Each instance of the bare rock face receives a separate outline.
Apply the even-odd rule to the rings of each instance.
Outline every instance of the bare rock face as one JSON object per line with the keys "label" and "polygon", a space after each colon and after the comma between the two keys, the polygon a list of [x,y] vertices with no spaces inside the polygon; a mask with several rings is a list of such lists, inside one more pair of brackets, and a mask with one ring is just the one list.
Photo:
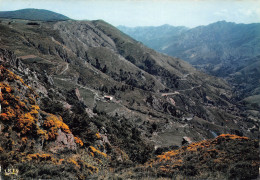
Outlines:
{"label": "bare rock face", "polygon": [[68,48],[75,52],[76,51],[80,48],[83,52],[91,47],[100,47],[100,44],[101,45],[114,51],[117,49],[114,41],[91,22],[85,21],[72,21],[68,24],[69,23],[58,22],[54,25],[54,29],[59,30],[60,32],[61,37],[63,37],[64,43]]}
{"label": "bare rock face", "polygon": [[17,58],[15,54],[12,51],[5,49],[0,48],[0,63],[3,64],[8,64],[8,65],[16,68],[20,71],[24,71],[25,68],[22,63],[20,58]]}
{"label": "bare rock face", "polygon": [[76,149],[76,143],[75,143],[73,134],[67,134],[63,132],[59,129],[58,131],[58,135],[55,141],[55,142],[50,143],[50,148],[49,150],[54,153],[57,153],[62,151],[69,150],[75,151]]}
{"label": "bare rock face", "polygon": [[82,101],[83,99],[81,96],[78,88],[75,89],[75,94],[79,101]]}
{"label": "bare rock face", "polygon": [[184,136],[182,140],[182,145],[188,145],[192,143],[191,138],[186,136]]}
{"label": "bare rock face", "polygon": [[0,49],[0,62],[2,63],[6,63],[8,62],[13,65],[15,64],[16,57],[11,51],[4,49]]}
{"label": "bare rock face", "polygon": [[151,97],[148,97],[146,101],[150,106],[159,111],[162,111],[163,110],[162,105],[163,107],[163,102],[159,99],[154,96],[149,96]]}

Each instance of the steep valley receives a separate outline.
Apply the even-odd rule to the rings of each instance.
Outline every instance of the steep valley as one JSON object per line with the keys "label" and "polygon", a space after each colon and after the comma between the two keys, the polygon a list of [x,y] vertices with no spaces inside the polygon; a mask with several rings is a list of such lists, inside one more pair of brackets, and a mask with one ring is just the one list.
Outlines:
{"label": "steep valley", "polygon": [[223,78],[228,81],[236,95],[237,101],[239,101],[247,108],[247,113],[251,115],[252,118],[259,119],[259,85],[259,78],[260,74],[259,65],[260,50],[259,48],[260,28],[259,23],[245,24],[238,24],[224,21],[220,21],[204,26],[199,26],[194,28],[176,27],[168,25],[153,27],[138,27],[132,28],[119,26],[118,28],[135,39],[158,51],[174,57],[178,57],[192,64],[195,68],[212,75]]}
{"label": "steep valley", "polygon": [[[0,152],[0,163],[5,168],[14,167],[19,169],[19,177],[24,179],[33,178],[53,178],[78,179],[110,177],[115,178],[118,172],[123,180],[122,169],[134,167],[139,164],[143,164],[160,153],[184,145],[183,140],[188,137],[193,142],[216,137],[221,134],[234,134],[254,139],[258,139],[258,121],[250,117],[244,112],[243,107],[236,99],[229,84],[221,79],[198,71],[189,64],[178,58],[173,58],[157,52],[136,41],[104,21],[76,21],[72,20],[47,22],[43,21],[17,20],[1,19],[0,32],[1,88],[2,92],[0,122]],[[251,146],[257,149],[255,140],[248,140]],[[255,161],[250,163],[259,163],[259,159]],[[255,171],[255,164],[251,168]]]}

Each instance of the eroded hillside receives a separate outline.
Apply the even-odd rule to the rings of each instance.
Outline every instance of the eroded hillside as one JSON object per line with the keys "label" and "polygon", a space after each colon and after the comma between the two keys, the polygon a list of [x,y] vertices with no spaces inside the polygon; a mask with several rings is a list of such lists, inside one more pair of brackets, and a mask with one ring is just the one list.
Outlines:
{"label": "eroded hillside", "polygon": [[171,146],[181,146],[184,135],[190,137],[191,141],[198,141],[224,133],[243,135],[253,138],[258,137],[258,124],[244,115],[232,98],[231,88],[224,81],[197,71],[188,64],[181,60],[160,54],[135,41],[110,25],[102,21],[92,21],[40,22],[32,25],[25,20],[18,20],[14,21],[2,20],[0,27],[0,58],[2,66],[1,83],[3,98],[1,102],[2,151],[3,167],[14,166],[19,169],[23,178],[33,178],[38,177],[45,178],[54,177],[79,178],[83,179],[93,174],[100,176],[109,176],[119,167],[127,167],[146,162],[154,156],[155,150],[160,151]]}

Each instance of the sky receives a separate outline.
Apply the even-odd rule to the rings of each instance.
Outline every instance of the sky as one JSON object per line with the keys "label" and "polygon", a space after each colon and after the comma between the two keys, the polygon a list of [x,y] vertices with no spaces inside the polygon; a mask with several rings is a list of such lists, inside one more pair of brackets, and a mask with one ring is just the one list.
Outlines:
{"label": "sky", "polygon": [[167,24],[177,26],[195,27],[201,25],[205,25],[219,21],[226,20],[224,21],[239,23],[253,23],[260,22],[260,0],[0,0],[0,11],[5,11],[29,8],[45,9],[57,12],[77,20],[94,20],[101,19],[115,26],[122,25],[131,27],[140,26],[157,26]]}

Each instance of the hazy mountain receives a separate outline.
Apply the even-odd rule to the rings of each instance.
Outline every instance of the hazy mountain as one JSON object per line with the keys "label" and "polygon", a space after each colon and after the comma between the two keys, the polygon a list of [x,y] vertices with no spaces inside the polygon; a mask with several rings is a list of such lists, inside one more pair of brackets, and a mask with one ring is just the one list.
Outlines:
{"label": "hazy mountain", "polygon": [[[259,64],[260,58],[259,59],[260,51],[260,24],[238,24],[222,21],[205,26],[201,26],[183,31],[179,34],[172,30],[172,37],[167,34],[164,38],[162,34],[158,35],[154,34],[152,39],[157,39],[159,46],[154,46],[154,43],[131,33],[132,28],[123,28],[121,30],[138,40],[160,52],[170,55],[174,57],[178,57],[190,63],[195,67],[204,71],[212,75],[227,78],[232,85],[236,87],[234,89],[240,95],[240,99],[257,95],[259,100],[259,92],[258,88],[260,85],[258,80],[260,75],[259,66],[255,66],[252,64]],[[150,28],[143,28],[139,27],[139,32],[143,32],[140,34],[150,34]],[[253,102],[248,104],[250,107],[254,103],[256,107],[260,105],[260,101],[258,101],[257,105]],[[156,27],[159,29],[162,27]]]}
{"label": "hazy mountain", "polygon": [[135,39],[142,42],[143,43],[147,46],[156,50],[158,50],[163,47],[167,44],[171,43],[171,39],[175,36],[177,36],[184,32],[188,30],[188,28],[183,26],[179,26],[175,27],[170,25],[164,24],[166,25],[158,26],[159,27],[154,26],[134,27],[118,26],[117,28]]}
{"label": "hazy mountain", "polygon": [[63,21],[71,19],[61,14],[53,12],[48,10],[40,9],[33,9],[27,8],[29,9],[24,9],[13,11],[0,11],[0,18],[18,19],[30,20],[39,21]]}
{"label": "hazy mountain", "polygon": [[[225,133],[229,133],[257,138],[259,125],[243,109],[243,104],[239,104],[235,99],[230,86],[223,80],[200,72],[187,63],[180,59],[167,56],[150,49],[103,21],[77,21],[71,20],[54,22],[38,21],[36,25],[27,20],[16,20],[10,24],[10,19],[2,19],[0,26],[1,97],[0,130],[0,162],[2,169],[15,168],[19,169],[18,178],[28,179],[33,178],[55,179],[118,178],[118,172],[124,173],[126,168],[132,168],[144,163],[165,151],[177,148],[191,141],[199,141]],[[191,167],[185,164],[182,168],[185,176],[189,178],[203,178],[197,174],[188,173]],[[253,153],[245,163],[252,163],[248,170],[255,172],[255,167],[258,161]],[[251,148],[251,142],[255,140],[250,140],[250,146],[243,145],[237,149],[237,154],[244,152],[244,148],[250,148],[250,152],[256,152],[258,147]],[[237,141],[231,138],[230,143],[221,147],[223,155]],[[215,171],[227,175],[230,171],[221,172],[223,167]],[[238,158],[233,161],[239,165],[243,160]],[[142,173],[136,173],[140,178],[148,177]],[[235,178],[240,177],[242,173],[233,173]],[[212,163],[208,168],[214,168]],[[127,175],[119,176],[124,179]],[[156,173],[151,176],[157,178]]]}

